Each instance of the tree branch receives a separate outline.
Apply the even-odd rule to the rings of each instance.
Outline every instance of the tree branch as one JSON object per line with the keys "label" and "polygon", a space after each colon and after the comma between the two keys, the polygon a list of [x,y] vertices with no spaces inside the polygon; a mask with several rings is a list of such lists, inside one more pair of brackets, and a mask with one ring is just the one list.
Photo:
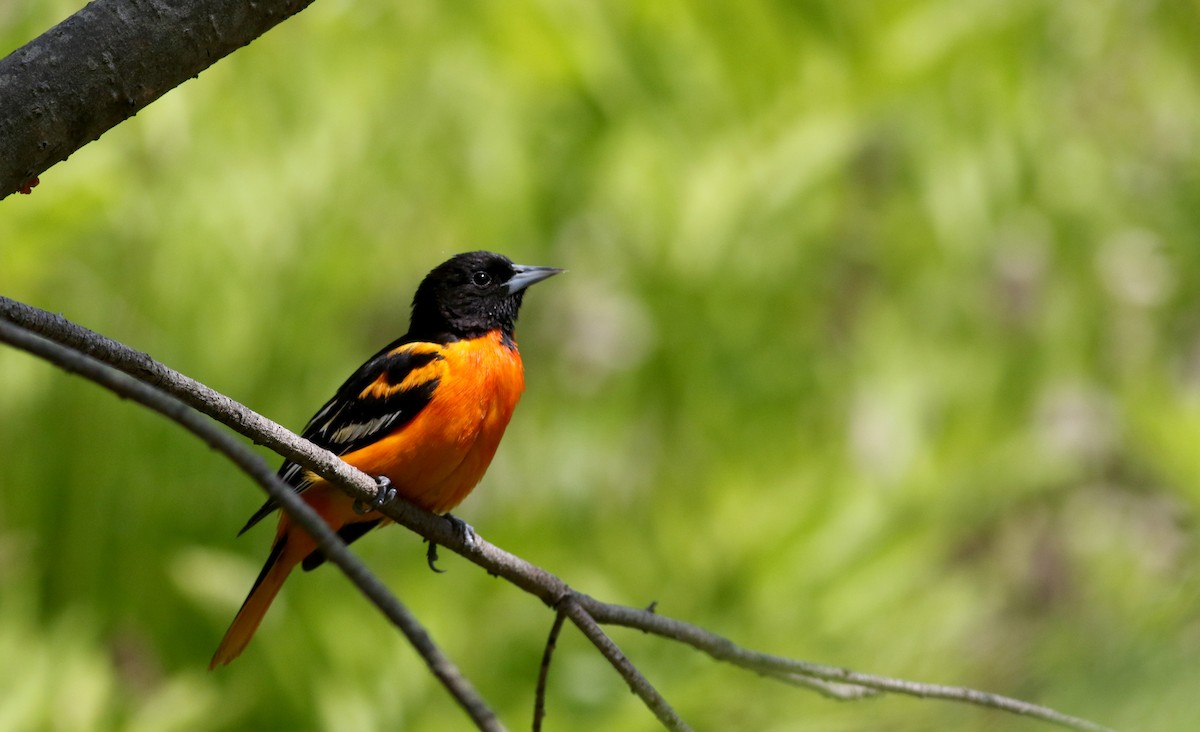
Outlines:
{"label": "tree branch", "polygon": [[317,447],[283,427],[211,388],[156,361],[145,353],[134,350],[116,341],[77,325],[59,315],[26,305],[0,295],[0,318],[102,362],[172,396],[187,405],[227,426],[258,444],[264,445],[284,457],[299,462],[321,476],[336,483],[356,498],[367,501],[375,499],[377,486],[373,479],[344,462],[330,452]]}
{"label": "tree branch", "polygon": [[459,670],[441,651],[414,615],[352,553],[339,536],[287,484],[283,483],[264,460],[179,401],[75,351],[28,332],[0,319],[0,341],[21,349],[104,387],[119,396],[139,403],[177,423],[225,456],[258,483],[299,524],[311,535],[327,558],[342,570],[351,581],[406,637],[436,676],[465,710],[480,730],[499,732],[504,729],[489,706]]}
{"label": "tree branch", "polygon": [[[469,541],[448,520],[395,499],[380,508],[380,512],[431,541],[457,553],[494,575],[501,577],[575,620],[581,611],[599,623],[629,627],[690,645],[714,658],[794,685],[813,686],[800,679],[814,679],[839,685],[838,698],[860,698],[869,692],[850,693],[846,686],[966,703],[1026,716],[1063,727],[1090,732],[1112,732],[1106,727],[1035,704],[977,690],[884,677],[752,651],[699,627],[645,609],[609,604],[575,591],[556,576],[475,536]],[[169,394],[322,476],[360,500],[372,500],[377,486],[371,478],[247,408],[121,344],[80,327],[63,318],[0,296],[0,317],[82,352]],[[586,622],[575,621],[587,635]]]}
{"label": "tree branch", "polygon": [[0,200],[23,187],[28,182],[166,93],[311,4],[312,0],[96,0],[0,61]]}

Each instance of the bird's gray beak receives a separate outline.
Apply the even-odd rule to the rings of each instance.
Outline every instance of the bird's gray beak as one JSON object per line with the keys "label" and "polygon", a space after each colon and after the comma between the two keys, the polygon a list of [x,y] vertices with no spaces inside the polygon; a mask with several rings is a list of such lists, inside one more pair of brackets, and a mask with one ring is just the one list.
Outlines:
{"label": "bird's gray beak", "polygon": [[511,295],[523,291],[527,287],[564,271],[560,268],[537,266],[516,265],[512,266],[515,274],[506,283],[507,292]]}

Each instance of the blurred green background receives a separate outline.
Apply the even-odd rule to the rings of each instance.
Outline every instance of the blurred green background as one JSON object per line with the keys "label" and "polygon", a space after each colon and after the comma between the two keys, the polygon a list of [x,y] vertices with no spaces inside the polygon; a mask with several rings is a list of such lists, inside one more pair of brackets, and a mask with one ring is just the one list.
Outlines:
{"label": "blurred green background", "polygon": [[[1200,493],[1200,7],[1194,2],[926,0],[863,2],[561,0],[380,3],[322,0],[47,172],[33,195],[0,203],[0,291],[121,340],[297,430],[362,358],[405,330],[410,293],[424,272],[454,252],[483,247],[571,271],[531,292],[520,327],[528,390],[485,483],[457,512],[491,541],[559,574],[580,590],[696,622],[754,648],[891,676],[977,687],[1053,706],[1124,730],[1184,730],[1200,721],[1200,579],[1195,522]],[[335,570],[294,576],[245,657],[213,674],[205,664],[265,557],[271,529],[233,536],[262,497],[248,479],[177,427],[23,354],[0,350],[0,730],[452,730],[469,724],[404,643]],[[539,658],[552,615],[542,604],[449,554],[434,576],[414,535],[392,528],[356,544],[367,563],[407,602],[513,729],[528,728]],[[1040,730],[1046,726],[995,712],[896,697],[842,704],[722,666],[678,647],[615,628],[614,638],[690,722],[705,730]],[[547,725],[552,730],[650,730],[658,728],[605,662],[568,629],[552,672]],[[19,0],[0,5],[0,54],[15,49],[79,7],[79,0]]]}

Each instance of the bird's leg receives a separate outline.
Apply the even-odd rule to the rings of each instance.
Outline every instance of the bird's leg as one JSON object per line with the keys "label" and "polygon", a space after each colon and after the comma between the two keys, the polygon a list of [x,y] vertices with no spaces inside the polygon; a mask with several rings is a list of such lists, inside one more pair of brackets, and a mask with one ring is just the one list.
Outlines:
{"label": "bird's leg", "polygon": [[[453,529],[460,537],[465,545],[469,548],[474,546],[477,535],[472,526],[451,514],[447,513],[442,516],[448,521]],[[427,550],[426,557],[429,568],[437,574],[446,572],[435,565],[438,560],[437,543],[427,539],[429,545]]]}
{"label": "bird's leg", "polygon": [[360,500],[356,500],[353,505],[354,512],[360,515],[378,510],[397,496],[397,490],[386,476],[381,475],[374,478],[377,484],[377,489],[375,497],[367,504]]}

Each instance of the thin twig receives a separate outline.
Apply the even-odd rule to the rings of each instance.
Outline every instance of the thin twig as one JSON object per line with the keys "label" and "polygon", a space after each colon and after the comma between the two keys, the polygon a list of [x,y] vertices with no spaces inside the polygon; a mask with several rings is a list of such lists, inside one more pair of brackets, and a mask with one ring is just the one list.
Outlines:
{"label": "thin twig", "polygon": [[26,351],[106,388],[121,397],[133,400],[173,420],[229,459],[263,487],[266,492],[311,535],[327,558],[341,569],[358,589],[405,635],[435,675],[465,710],[480,730],[498,732],[504,729],[488,705],[454,664],[441,651],[416,618],[349,550],[339,536],[287,485],[277,478],[274,471],[263,459],[179,401],[79,353],[0,320],[0,341]]}
{"label": "thin twig", "polygon": [[548,636],[540,666],[535,695],[535,702],[532,727],[533,732],[541,732],[543,722],[545,715],[545,700],[550,666],[559,635],[563,626],[566,617],[560,610],[556,615]]}
{"label": "thin twig", "polygon": [[574,593],[564,598],[559,611],[568,616],[625,680],[631,689],[655,715],[664,726],[673,732],[690,732],[691,728],[682,720],[671,706],[628,659],[619,648],[603,631],[592,616],[578,602]]}
{"label": "thin twig", "polygon": [[[609,604],[572,591],[559,577],[474,535],[470,543],[445,519],[396,499],[379,509],[385,516],[506,580],[556,609],[570,594],[598,623],[627,626],[690,645],[717,659],[794,684],[792,675],[905,695],[966,703],[1018,714],[1083,732],[1112,732],[1106,727],[1044,707],[978,690],[923,683],[878,676],[751,651],[696,626],[642,609]],[[315,472],[357,499],[372,500],[377,486],[371,478],[246,407],[124,345],[71,323],[67,319],[0,296],[0,319],[6,319],[87,354],[168,393],[244,435]]]}
{"label": "thin twig", "polygon": [[879,696],[884,693],[876,689],[857,685],[831,682],[802,675],[767,671],[760,671],[759,673],[786,684],[812,690],[828,698],[843,701],[852,701]]}
{"label": "thin twig", "polygon": [[578,601],[601,623],[625,626],[685,643],[719,660],[785,680],[787,675],[795,675],[923,698],[932,698],[961,702],[1005,711],[1086,732],[1114,732],[1108,728],[1090,721],[1064,714],[1050,708],[1000,695],[968,688],[925,683],[872,675],[837,667],[802,661],[746,649],[725,638],[691,624],[637,608],[605,603],[581,594]]}

